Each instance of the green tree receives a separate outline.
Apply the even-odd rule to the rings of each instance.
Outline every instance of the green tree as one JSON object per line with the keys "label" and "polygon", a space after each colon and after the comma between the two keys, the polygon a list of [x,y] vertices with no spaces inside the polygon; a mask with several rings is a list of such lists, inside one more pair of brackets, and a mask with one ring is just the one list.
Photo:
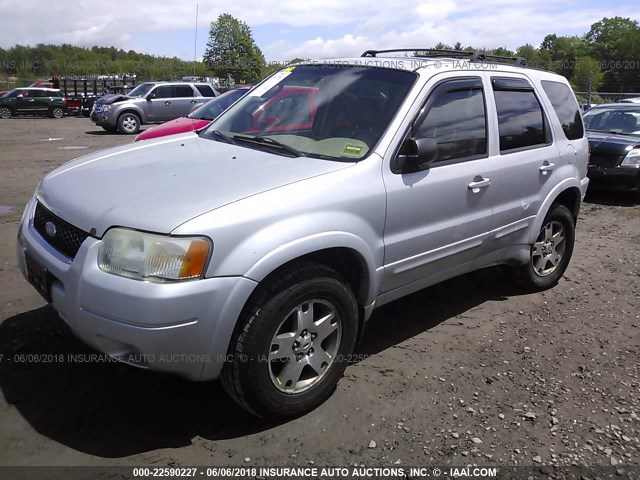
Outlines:
{"label": "green tree", "polygon": [[640,72],[638,60],[640,56],[640,27],[638,22],[627,18],[615,17],[613,18],[604,18],[600,21],[593,24],[586,36],[591,56],[601,62],[602,68],[605,72],[603,86],[604,91],[628,92],[640,90]]}
{"label": "green tree", "polygon": [[578,91],[596,91],[602,83],[603,77],[603,73],[597,61],[590,57],[580,57],[576,62],[576,64],[571,82],[574,89]]}
{"label": "green tree", "polygon": [[230,77],[237,82],[252,82],[258,80],[262,74],[265,63],[264,57],[254,40],[249,26],[244,22],[237,19],[229,14],[221,14],[216,21],[211,23],[208,41],[203,60],[210,70],[219,78],[226,79]]}

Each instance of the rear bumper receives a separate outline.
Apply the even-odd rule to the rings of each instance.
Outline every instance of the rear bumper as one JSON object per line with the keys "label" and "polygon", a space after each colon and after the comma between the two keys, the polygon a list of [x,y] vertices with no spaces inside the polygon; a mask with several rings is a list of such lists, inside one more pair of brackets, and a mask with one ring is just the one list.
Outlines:
{"label": "rear bumper", "polygon": [[590,166],[588,170],[588,175],[591,187],[595,189],[640,189],[640,169],[636,168],[606,167]]}

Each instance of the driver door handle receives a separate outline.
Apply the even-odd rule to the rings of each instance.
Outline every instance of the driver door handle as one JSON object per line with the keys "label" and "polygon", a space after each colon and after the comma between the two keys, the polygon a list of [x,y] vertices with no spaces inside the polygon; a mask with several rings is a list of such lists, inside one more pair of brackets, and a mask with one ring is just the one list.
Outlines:
{"label": "driver door handle", "polygon": [[168,106],[173,102],[170,101],[165,101],[165,105]]}
{"label": "driver door handle", "polygon": [[468,189],[472,191],[473,193],[477,193],[479,192],[481,188],[485,188],[489,186],[491,182],[490,183],[490,178],[486,178],[481,176],[476,176],[472,182],[468,184]]}

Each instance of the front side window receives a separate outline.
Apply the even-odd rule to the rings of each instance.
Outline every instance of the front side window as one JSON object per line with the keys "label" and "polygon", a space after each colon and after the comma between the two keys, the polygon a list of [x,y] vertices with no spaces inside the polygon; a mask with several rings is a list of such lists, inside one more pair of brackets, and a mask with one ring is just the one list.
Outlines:
{"label": "front side window", "polygon": [[479,86],[471,87],[456,88],[456,80],[440,85],[434,93],[435,96],[423,121],[418,125],[414,138],[434,138],[438,145],[438,154],[434,162],[452,160],[486,154],[487,142],[485,102],[480,80],[477,81]]}
{"label": "front side window", "polygon": [[503,81],[493,79],[494,93],[498,119],[501,152],[517,149],[547,145],[548,135],[542,108],[530,84],[525,80],[508,78]]}
{"label": "front side window", "polygon": [[560,122],[563,130],[567,139],[572,140],[578,139],[583,137],[584,131],[579,107],[569,87],[563,83],[552,81],[541,81],[542,86],[549,99]]}
{"label": "front side window", "polygon": [[158,87],[152,92],[155,99],[173,98],[174,96],[174,87],[165,85],[166,86],[160,86]]}
{"label": "front side window", "polygon": [[203,138],[231,143],[244,147],[258,149],[289,156],[307,156],[333,160],[356,161],[365,157],[378,142],[401,106],[417,77],[414,72],[396,69],[376,68],[353,65],[334,65],[315,64],[288,67],[276,73],[254,88],[216,119],[202,134]]}

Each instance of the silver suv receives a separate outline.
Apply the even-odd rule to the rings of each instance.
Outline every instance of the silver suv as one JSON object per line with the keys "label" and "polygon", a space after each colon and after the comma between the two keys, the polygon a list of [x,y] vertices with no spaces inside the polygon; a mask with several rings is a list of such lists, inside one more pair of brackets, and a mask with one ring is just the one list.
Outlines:
{"label": "silver suv", "polygon": [[106,131],[113,132],[118,131],[128,134],[137,134],[142,124],[162,123],[186,115],[196,108],[219,94],[210,84],[204,83],[176,82],[147,82],[139,85],[125,95],[106,95],[96,101],[90,115],[91,120]]}
{"label": "silver suv", "polygon": [[[260,416],[294,416],[313,408],[329,397],[346,367],[373,309],[433,284],[484,267],[502,263],[527,290],[552,288],[567,268],[574,246],[574,229],[587,184],[588,145],[576,99],[566,79],[552,73],[494,62],[466,52],[427,52],[431,57],[390,57],[371,50],[363,57],[299,64],[284,69],[261,82],[202,131],[161,138],[92,154],[64,165],[45,177],[26,207],[19,231],[18,260],[23,273],[80,338],[99,350],[131,365],[175,373],[194,380],[222,379],[227,392],[246,409]],[[259,114],[269,102],[269,115]]]}

